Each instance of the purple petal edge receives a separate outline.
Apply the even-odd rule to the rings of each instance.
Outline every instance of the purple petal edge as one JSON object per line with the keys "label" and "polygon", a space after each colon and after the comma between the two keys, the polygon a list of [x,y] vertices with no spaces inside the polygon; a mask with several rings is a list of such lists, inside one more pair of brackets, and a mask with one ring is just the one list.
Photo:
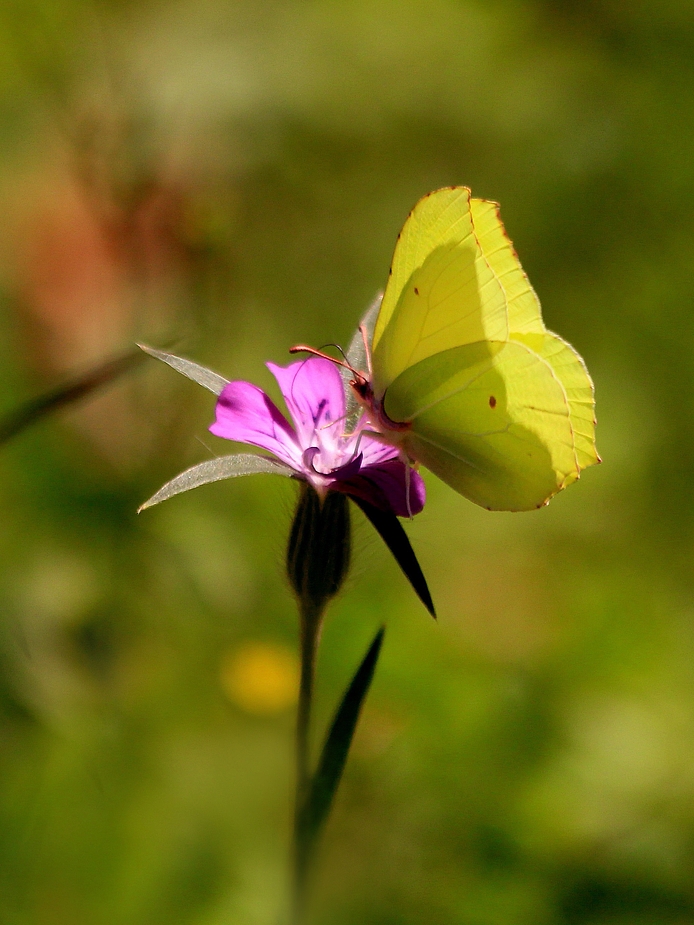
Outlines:
{"label": "purple petal edge", "polygon": [[409,509],[408,504],[405,464],[400,459],[392,459],[379,464],[362,468],[358,476],[336,483],[334,487],[364,500],[381,510],[389,510],[401,517],[414,516],[423,509],[426,498],[426,489],[421,476],[410,468],[409,483]]}
{"label": "purple petal edge", "polygon": [[341,377],[336,365],[325,359],[318,357],[310,357],[307,359],[292,363],[285,367],[268,362],[267,367],[276,379],[295,426],[299,441],[302,447],[306,448],[316,443],[316,432],[324,428],[328,429],[334,426],[340,431],[344,428],[345,406],[345,397]]}
{"label": "purple petal edge", "polygon": [[220,395],[215,409],[216,419],[209,429],[214,435],[227,439],[257,446],[266,450],[297,471],[301,471],[301,453],[294,430],[264,391],[253,384],[243,381],[234,381],[227,384]]}

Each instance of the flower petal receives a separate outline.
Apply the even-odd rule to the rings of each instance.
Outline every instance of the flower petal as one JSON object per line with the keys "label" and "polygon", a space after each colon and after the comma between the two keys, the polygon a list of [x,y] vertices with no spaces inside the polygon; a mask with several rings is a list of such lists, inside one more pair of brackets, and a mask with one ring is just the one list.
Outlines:
{"label": "flower petal", "polygon": [[363,457],[361,453],[351,459],[346,463],[335,469],[325,472],[319,469],[315,465],[314,460],[319,456],[321,451],[318,447],[309,447],[303,454],[302,459],[306,470],[309,477],[314,474],[324,479],[335,481],[341,481],[348,480],[354,476],[358,475],[362,466]]}
{"label": "flower petal", "polygon": [[344,432],[345,424],[345,399],[341,376],[336,365],[325,359],[317,357],[310,357],[306,360],[292,363],[285,367],[270,363],[266,364],[277,381],[296,428],[300,445],[304,449],[317,443],[325,444],[326,440],[335,439]]}
{"label": "flower petal", "polygon": [[227,439],[257,446],[269,451],[296,471],[301,471],[301,454],[294,430],[264,391],[252,384],[244,381],[234,381],[225,386],[216,405],[216,419],[209,429],[214,435]]}
{"label": "flower petal", "polygon": [[[419,474],[411,468],[407,477],[405,464],[400,459],[392,459],[381,463],[364,467],[356,477],[335,483],[335,488],[362,499],[381,510],[389,510],[398,516],[405,517],[419,513],[423,508],[426,497],[424,482]],[[408,479],[409,481],[409,506],[408,503]]]}
{"label": "flower petal", "polygon": [[364,466],[377,464],[388,460],[397,458],[399,454],[398,448],[394,446],[375,439],[365,434],[361,437],[360,448],[363,453],[364,459]]}

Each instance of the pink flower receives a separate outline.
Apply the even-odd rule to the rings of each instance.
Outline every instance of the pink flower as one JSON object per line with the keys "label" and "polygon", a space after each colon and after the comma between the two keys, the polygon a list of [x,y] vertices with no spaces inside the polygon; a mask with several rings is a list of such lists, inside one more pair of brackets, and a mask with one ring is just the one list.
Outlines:
{"label": "pink flower", "polygon": [[405,517],[421,512],[425,501],[425,488],[421,477],[402,462],[396,448],[380,442],[365,432],[366,417],[355,412],[351,392],[334,364],[317,356],[294,362],[285,367],[267,363],[278,383],[291,418],[293,426],[262,389],[246,381],[229,381],[192,361],[143,346],[149,353],[218,395],[215,421],[209,429],[217,436],[264,449],[273,455],[234,454],[198,464],[170,481],[142,506],[141,510],[182,492],[212,481],[262,472],[286,475],[306,481],[322,496],[333,490],[345,493],[387,514]]}
{"label": "pink flower", "polygon": [[[278,383],[291,418],[293,426],[261,388],[244,381],[231,382],[195,362],[142,345],[143,350],[217,395],[216,419],[210,429],[216,436],[262,448],[272,455],[237,453],[201,462],[173,478],[140,507],[141,511],[173,496],[210,482],[258,473],[279,474],[308,482],[321,497],[334,490],[351,496],[381,536],[430,614],[436,616],[426,581],[405,532],[397,518],[420,513],[426,500],[423,479],[399,458],[397,448],[381,443],[368,434],[368,419],[359,406],[347,374],[343,375],[330,360],[315,356],[283,367],[267,363]],[[361,362],[358,351],[363,339],[358,332],[347,355],[358,366]]]}
{"label": "pink flower", "polygon": [[216,419],[209,431],[220,437],[257,446],[270,452],[280,462],[292,470],[295,476],[310,483],[321,496],[334,489],[359,498],[376,507],[403,517],[421,512],[425,501],[425,489],[421,477],[413,470],[408,473],[395,448],[381,443],[362,431],[366,422],[363,416],[351,432],[346,432],[346,400],[342,377],[334,364],[318,356],[284,366],[267,363],[278,383],[294,426],[290,424],[263,390],[245,381],[230,382],[223,388],[216,406]]}

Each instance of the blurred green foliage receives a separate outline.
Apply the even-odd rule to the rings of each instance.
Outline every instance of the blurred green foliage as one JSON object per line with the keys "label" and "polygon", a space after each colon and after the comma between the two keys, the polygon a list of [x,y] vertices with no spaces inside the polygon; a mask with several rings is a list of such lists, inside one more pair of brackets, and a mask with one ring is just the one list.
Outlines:
{"label": "blurred green foliage", "polygon": [[[477,196],[495,199],[544,307],[545,320],[581,351],[596,381],[602,466],[534,515],[490,515],[430,479],[428,508],[407,528],[433,592],[440,622],[430,620],[370,527],[355,510],[356,562],[348,588],[330,610],[319,668],[318,719],[323,725],[381,621],[389,627],[383,654],[325,841],[313,912],[314,925],[678,925],[694,921],[694,491],[694,18],[689,0],[309,0],[138,0],[5,0],[0,9],[0,285],[2,412],[141,339],[169,345],[224,374],[273,388],[264,360],[284,361],[291,343],[345,341],[386,275],[396,232],[418,196],[441,185],[466,183]],[[3,449],[0,548],[0,920],[8,925],[263,925],[278,922],[284,901],[291,784],[291,661],[297,622],[280,567],[296,486],[267,476],[208,486],[136,517],[136,507],[173,474],[225,447],[207,433],[212,397],[152,362],[108,391],[35,427]],[[237,671],[237,653],[254,653]]]}

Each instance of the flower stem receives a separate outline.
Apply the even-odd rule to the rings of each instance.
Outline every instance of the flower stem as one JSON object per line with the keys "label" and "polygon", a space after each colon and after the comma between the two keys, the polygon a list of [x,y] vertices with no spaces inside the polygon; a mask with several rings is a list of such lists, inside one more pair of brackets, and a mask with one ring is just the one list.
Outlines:
{"label": "flower stem", "polygon": [[329,602],[338,592],[348,571],[350,555],[350,532],[349,511],[346,496],[334,491],[323,498],[306,482],[302,487],[290,533],[287,551],[287,575],[299,605],[301,670],[296,732],[296,789],[293,842],[293,889],[291,925],[301,925],[304,919],[308,878],[317,830],[312,824],[311,805],[311,791],[314,783],[310,765],[310,728],[316,657],[323,613]]}
{"label": "flower stem", "polygon": [[321,625],[321,613],[315,607],[301,607],[300,634],[301,670],[296,729],[296,787],[293,844],[293,895],[291,925],[302,925],[305,908],[306,890],[312,845],[312,839],[306,824],[306,807],[310,789],[311,776],[310,769],[310,726],[317,651]]}

